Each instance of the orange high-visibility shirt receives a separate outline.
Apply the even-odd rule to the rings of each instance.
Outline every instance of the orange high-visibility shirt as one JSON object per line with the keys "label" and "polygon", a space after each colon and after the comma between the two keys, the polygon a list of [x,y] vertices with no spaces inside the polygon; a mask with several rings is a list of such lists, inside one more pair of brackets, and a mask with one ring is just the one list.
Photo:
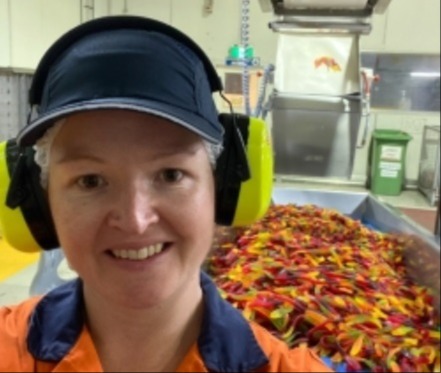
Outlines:
{"label": "orange high-visibility shirt", "polygon": [[[95,346],[84,320],[84,309],[81,280],[76,280],[60,287],[41,298],[33,298],[17,306],[0,308],[0,372],[99,372],[103,371]],[[278,340],[263,328],[246,320],[241,313],[221,298],[215,285],[206,275],[202,273],[201,284],[204,295],[205,308],[201,334],[178,368],[180,372],[332,372],[323,362],[307,348],[299,348],[290,350],[284,342]]]}

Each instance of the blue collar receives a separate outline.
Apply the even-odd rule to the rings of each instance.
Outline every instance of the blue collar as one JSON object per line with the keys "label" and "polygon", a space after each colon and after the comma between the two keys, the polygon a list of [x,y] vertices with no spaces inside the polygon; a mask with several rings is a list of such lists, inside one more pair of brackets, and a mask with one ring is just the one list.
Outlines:
{"label": "blue collar", "polygon": [[[201,333],[198,340],[198,348],[205,365],[209,371],[220,372],[247,372],[256,370],[268,364],[268,360],[258,343],[249,324],[237,310],[221,298],[215,285],[206,274],[201,273],[201,286],[204,294],[205,310]],[[85,319],[81,280],[76,280],[62,286],[51,292],[42,299],[36,307],[30,318],[27,342],[29,351],[37,360],[52,362],[60,362],[73,347],[83,330]]]}

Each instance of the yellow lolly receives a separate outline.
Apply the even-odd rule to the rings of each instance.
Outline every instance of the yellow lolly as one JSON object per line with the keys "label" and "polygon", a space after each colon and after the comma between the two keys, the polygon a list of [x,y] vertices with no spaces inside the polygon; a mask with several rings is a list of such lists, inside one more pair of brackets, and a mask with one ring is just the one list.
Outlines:
{"label": "yellow lolly", "polygon": [[410,327],[404,326],[402,326],[397,328],[393,330],[392,330],[391,334],[394,336],[405,336],[414,331],[414,329]]}
{"label": "yellow lolly", "polygon": [[363,335],[360,335],[352,347],[350,351],[350,355],[351,357],[355,357],[358,356],[363,347],[364,337]]}

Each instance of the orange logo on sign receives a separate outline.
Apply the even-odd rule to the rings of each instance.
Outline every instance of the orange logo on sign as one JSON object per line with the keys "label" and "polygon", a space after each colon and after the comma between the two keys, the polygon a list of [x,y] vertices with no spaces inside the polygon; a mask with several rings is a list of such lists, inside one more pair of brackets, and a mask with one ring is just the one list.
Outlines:
{"label": "orange logo on sign", "polygon": [[320,68],[322,66],[326,66],[328,69],[328,71],[341,72],[342,70],[341,66],[340,65],[334,58],[330,57],[325,57],[325,56],[315,60],[314,64],[316,69]]}

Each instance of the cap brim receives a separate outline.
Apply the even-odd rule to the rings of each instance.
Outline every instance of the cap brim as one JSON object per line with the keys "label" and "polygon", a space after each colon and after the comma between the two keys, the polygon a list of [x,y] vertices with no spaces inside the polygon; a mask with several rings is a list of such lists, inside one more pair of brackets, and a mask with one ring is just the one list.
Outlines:
{"label": "cap brim", "polygon": [[114,109],[129,110],[154,115],[166,119],[187,129],[200,136],[211,143],[218,144],[222,142],[223,133],[219,133],[214,124],[199,116],[185,110],[166,104],[154,101],[122,98],[113,98],[109,99],[103,99],[89,100],[58,108],[57,110],[47,112],[47,113],[30,122],[17,136],[17,143],[21,146],[30,146],[34,144],[54,122],[71,114],[87,111],[103,109]]}

